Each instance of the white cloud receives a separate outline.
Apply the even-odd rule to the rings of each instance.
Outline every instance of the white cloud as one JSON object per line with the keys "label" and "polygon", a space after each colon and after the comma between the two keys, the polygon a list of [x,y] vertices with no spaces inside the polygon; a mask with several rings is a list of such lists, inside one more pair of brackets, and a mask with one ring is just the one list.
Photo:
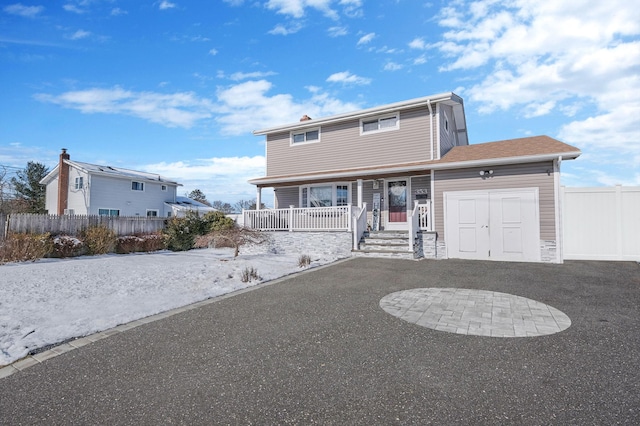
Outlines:
{"label": "white cloud", "polygon": [[327,32],[330,37],[335,37],[344,36],[348,34],[348,31],[346,27],[342,26],[334,26],[327,29]]}
{"label": "white cloud", "polygon": [[210,49],[208,53],[213,56],[217,55],[219,53],[217,49],[213,48],[214,49]]}
{"label": "white cloud", "polygon": [[415,38],[407,45],[411,48],[414,49],[423,50],[427,48],[427,44],[423,38]]}
{"label": "white cloud", "polygon": [[369,78],[362,77],[352,74],[348,71],[344,71],[342,72],[334,73],[327,78],[326,82],[347,84],[362,85],[366,85],[370,84],[372,80]]}
{"label": "white cloud", "polygon": [[168,94],[149,92],[133,92],[117,87],[110,89],[91,89],[67,92],[57,96],[46,94],[38,94],[34,97],[41,102],[52,103],[66,108],[75,109],[87,114],[94,113],[119,114],[128,115],[140,118],[169,127],[178,127],[191,128],[197,121],[212,117],[213,105],[211,101],[199,98],[191,92]]}
{"label": "white cloud", "polygon": [[265,72],[261,72],[257,71],[258,72],[248,72],[250,73],[238,72],[234,73],[229,76],[230,79],[237,81],[249,79],[256,79],[263,78],[269,76],[276,75],[277,73],[270,71]]}
{"label": "white cloud", "polygon": [[[270,10],[274,10],[276,13],[290,16],[294,18],[299,19],[304,17],[307,9],[312,9],[318,11],[327,17],[333,20],[338,20],[341,14],[332,6],[335,2],[341,10],[343,15],[350,18],[354,18],[363,16],[362,5],[362,0],[340,0],[336,2],[335,0],[269,0],[265,3],[265,7]],[[239,5],[243,4],[243,0],[224,0],[233,5]]]}
{"label": "white cloud", "polygon": [[384,67],[383,69],[386,71],[395,71],[399,70],[403,68],[403,65],[393,62],[387,62]]}
{"label": "white cloud", "polygon": [[175,3],[172,3],[166,0],[164,0],[160,2],[159,7],[160,10],[166,10],[177,7]]}
{"label": "white cloud", "polygon": [[321,117],[359,109],[359,104],[347,103],[332,97],[316,88],[308,88],[311,94],[310,98],[297,101],[289,94],[276,94],[269,97],[268,93],[272,88],[272,84],[265,80],[244,82],[230,87],[218,89],[218,100],[220,104],[217,111],[220,115],[216,120],[221,126],[221,132],[230,135],[238,135],[247,133],[255,130],[298,121],[300,117],[306,114],[312,117]]}
{"label": "white cloud", "polygon": [[86,38],[90,36],[91,36],[91,32],[80,29],[75,32],[67,37],[68,38],[72,40],[78,40]]}
{"label": "white cloud", "polygon": [[82,14],[86,11],[73,4],[68,3],[68,4],[63,5],[63,9],[66,11],[78,14]]}
{"label": "white cloud", "polygon": [[175,179],[184,186],[179,189],[179,194],[188,193],[194,189],[201,189],[209,201],[221,200],[232,204],[241,199],[248,200],[256,197],[255,187],[247,182],[249,179],[264,176],[265,172],[266,161],[264,156],[242,157],[217,157],[187,161],[179,161],[170,163],[164,162],[139,166],[134,166],[138,170],[143,170],[163,175]]}
{"label": "white cloud", "polygon": [[268,31],[269,34],[276,35],[287,35],[296,33],[303,28],[303,24],[297,21],[292,23],[287,27],[282,24],[277,24],[272,30]]}
{"label": "white cloud", "polygon": [[17,4],[8,5],[3,8],[3,11],[9,14],[16,15],[29,18],[34,18],[44,10],[44,6],[26,6],[20,3],[15,3]]}
{"label": "white cloud", "polygon": [[111,14],[112,16],[116,16],[128,14],[128,12],[127,11],[117,7],[111,10]]}
{"label": "white cloud", "polygon": [[556,114],[575,119],[562,126],[558,136],[567,142],[595,148],[615,148],[623,152],[640,153],[640,129],[637,119],[640,114],[640,79],[638,72],[640,68],[640,9],[626,0],[554,2],[486,0],[469,3],[456,3],[441,10],[438,23],[447,29],[441,41],[429,46],[420,37],[408,44],[414,48],[437,48],[447,60],[441,71],[469,72],[476,78],[482,76],[479,82],[468,85],[465,92],[482,113],[517,108],[525,118]]}
{"label": "white cloud", "polygon": [[376,34],[373,32],[372,32],[360,37],[360,38],[357,43],[358,46],[367,44],[369,43],[375,38]]}

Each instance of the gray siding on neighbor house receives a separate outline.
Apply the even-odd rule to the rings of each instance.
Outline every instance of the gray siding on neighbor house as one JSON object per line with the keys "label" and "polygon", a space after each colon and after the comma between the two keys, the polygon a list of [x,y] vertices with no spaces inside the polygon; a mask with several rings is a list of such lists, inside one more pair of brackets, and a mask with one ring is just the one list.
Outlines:
{"label": "gray siding on neighbor house", "polygon": [[[148,210],[157,209],[159,215],[163,215],[165,209],[163,204],[168,201],[175,201],[176,187],[162,182],[155,182],[133,179],[121,179],[108,177],[97,175],[92,175],[90,184],[91,198],[90,209],[89,214],[98,214],[99,209],[119,209],[121,216],[146,216]],[[133,191],[130,184],[133,180],[144,182],[144,191]],[[167,185],[167,191],[161,191],[161,185]]]}
{"label": "gray siding on neighbor house", "polygon": [[322,126],[320,132],[320,141],[315,143],[301,144],[290,146],[290,132],[267,135],[267,176],[274,176],[347,169],[358,167],[376,166],[411,162],[431,159],[429,130],[430,132],[429,113],[427,106],[400,112],[399,129],[360,135],[360,120],[356,119],[350,121]]}
{"label": "gray siding on neighbor house", "polygon": [[483,179],[478,172],[489,167],[465,169],[435,172],[435,193],[432,197],[434,201],[435,215],[434,221],[439,238],[447,241],[444,233],[443,196],[444,192],[457,191],[489,190],[538,187],[539,193],[540,240],[556,240],[555,217],[555,205],[553,163],[549,162],[490,167],[494,172],[491,178]]}

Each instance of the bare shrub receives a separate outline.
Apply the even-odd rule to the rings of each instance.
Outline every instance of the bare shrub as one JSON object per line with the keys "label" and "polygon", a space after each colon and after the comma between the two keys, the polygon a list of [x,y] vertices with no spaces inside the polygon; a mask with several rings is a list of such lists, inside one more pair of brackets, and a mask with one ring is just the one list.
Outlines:
{"label": "bare shrub", "polygon": [[202,248],[207,247],[211,248],[228,247],[234,248],[234,257],[238,257],[241,246],[247,244],[262,244],[268,241],[268,235],[252,229],[241,227],[234,227],[229,229],[213,231],[203,236],[196,240],[196,246]]}
{"label": "bare shrub", "polygon": [[116,248],[116,252],[122,254],[141,252],[148,252],[161,250],[166,247],[163,235],[159,233],[148,234],[133,236],[122,236],[117,238]]}
{"label": "bare shrub", "polygon": [[259,281],[263,279],[258,275],[258,270],[252,267],[247,267],[242,271],[241,276],[241,280],[243,283],[250,282],[253,280]]}
{"label": "bare shrub", "polygon": [[87,229],[82,236],[85,244],[87,248],[88,254],[95,255],[110,253],[114,251],[117,243],[117,238],[114,232],[109,228],[102,226],[95,226]]}
{"label": "bare shrub", "polygon": [[310,266],[311,260],[310,256],[306,255],[301,255],[298,260],[298,266],[301,268]]}
{"label": "bare shrub", "polygon": [[0,264],[8,262],[29,261],[34,261],[44,257],[53,251],[53,244],[49,233],[41,234],[33,234],[11,233],[0,247]]}
{"label": "bare shrub", "polygon": [[63,235],[60,235],[53,237],[52,242],[53,246],[52,251],[49,255],[52,257],[62,258],[78,256],[83,254],[86,249],[83,242],[77,238],[72,236]]}

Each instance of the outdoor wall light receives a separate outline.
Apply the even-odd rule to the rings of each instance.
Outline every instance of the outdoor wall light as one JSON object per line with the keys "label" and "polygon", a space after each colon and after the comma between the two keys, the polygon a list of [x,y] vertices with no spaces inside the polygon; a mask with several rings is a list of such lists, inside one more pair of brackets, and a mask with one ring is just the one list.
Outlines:
{"label": "outdoor wall light", "polygon": [[479,170],[479,175],[482,176],[489,176],[493,175],[493,170],[481,170],[480,172]]}

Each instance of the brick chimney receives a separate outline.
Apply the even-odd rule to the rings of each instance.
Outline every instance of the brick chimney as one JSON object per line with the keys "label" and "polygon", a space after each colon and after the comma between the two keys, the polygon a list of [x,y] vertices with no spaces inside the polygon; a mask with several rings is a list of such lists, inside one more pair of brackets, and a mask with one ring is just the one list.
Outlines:
{"label": "brick chimney", "polygon": [[311,116],[310,118],[309,116],[305,114],[306,115],[304,115],[300,118],[300,122],[311,120]]}
{"label": "brick chimney", "polygon": [[68,203],[69,177],[69,165],[64,161],[70,159],[70,155],[67,153],[67,149],[63,148],[59,158],[59,163],[58,170],[59,168],[58,181],[58,194],[57,215],[63,215]]}

